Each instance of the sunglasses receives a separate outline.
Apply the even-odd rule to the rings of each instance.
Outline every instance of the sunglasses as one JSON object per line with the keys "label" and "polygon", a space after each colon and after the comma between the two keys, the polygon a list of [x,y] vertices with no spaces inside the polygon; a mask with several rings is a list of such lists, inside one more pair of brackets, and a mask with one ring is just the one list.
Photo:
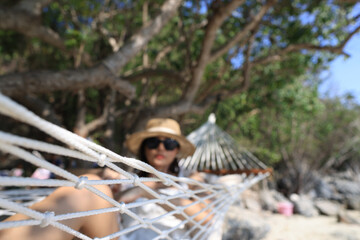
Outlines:
{"label": "sunglasses", "polygon": [[166,140],[161,140],[155,137],[151,137],[153,138],[147,138],[145,141],[145,146],[150,149],[154,149],[158,148],[159,144],[162,142],[166,150],[170,151],[175,149],[176,148],[180,146],[178,142],[176,140],[169,138],[164,139]]}

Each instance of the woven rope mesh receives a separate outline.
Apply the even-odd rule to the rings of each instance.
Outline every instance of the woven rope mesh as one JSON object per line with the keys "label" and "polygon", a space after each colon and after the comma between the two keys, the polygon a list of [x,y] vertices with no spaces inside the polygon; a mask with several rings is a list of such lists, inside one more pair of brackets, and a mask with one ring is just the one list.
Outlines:
{"label": "woven rope mesh", "polygon": [[[51,226],[75,236],[80,239],[94,239],[66,225],[66,220],[76,218],[84,218],[98,214],[113,212],[119,213],[119,219],[122,223],[120,230],[100,239],[125,239],[127,235],[142,229],[154,239],[204,239],[211,238],[221,227],[222,221],[230,205],[235,201],[243,191],[264,178],[269,174],[236,175],[236,182],[228,182],[223,177],[210,184],[183,177],[177,177],[160,172],[144,162],[131,158],[124,157],[53,124],[42,119],[7,97],[0,94],[0,113],[29,125],[42,131],[60,143],[52,144],[18,136],[4,132],[0,132],[0,151],[4,154],[12,155],[42,169],[50,171],[55,177],[51,179],[37,179],[26,177],[0,176],[0,205],[2,218],[19,212],[29,217],[25,220],[0,222],[0,230],[17,227],[38,225],[44,228]],[[70,187],[79,190],[85,189],[109,202],[111,207],[78,212],[68,212],[61,214],[55,214],[49,210],[40,212],[30,209],[29,206],[49,195],[59,187]],[[108,168],[120,174],[121,178],[109,180],[92,180],[82,176],[78,176],[47,160],[47,156],[59,156],[77,161],[84,161],[94,163],[103,168]],[[142,199],[126,204],[115,200],[97,189],[96,186],[105,185],[112,186],[116,184],[125,187],[139,186],[152,197]],[[149,188],[144,182],[161,182],[167,187],[158,191]],[[191,216],[186,214],[186,208],[196,204],[203,206],[200,211]],[[152,177],[141,177],[125,170],[130,168],[150,173]],[[191,199],[188,205],[182,206],[175,205],[176,199]],[[142,209],[153,210],[152,214],[143,215]],[[204,216],[199,220],[195,220],[199,215]]]}
{"label": "woven rope mesh", "polygon": [[186,138],[196,146],[196,150],[193,155],[181,160],[180,165],[189,172],[205,172],[219,174],[242,173],[250,174],[251,173],[267,172],[272,171],[255,156],[245,148],[238,145],[232,137],[217,126],[215,122],[215,116],[212,112],[209,117],[208,121],[192,132]]}

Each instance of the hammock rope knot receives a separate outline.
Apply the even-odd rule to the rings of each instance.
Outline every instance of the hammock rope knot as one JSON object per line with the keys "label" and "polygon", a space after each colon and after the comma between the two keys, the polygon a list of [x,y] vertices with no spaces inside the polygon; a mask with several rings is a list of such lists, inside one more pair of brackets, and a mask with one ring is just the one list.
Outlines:
{"label": "hammock rope knot", "polygon": [[88,177],[84,176],[80,176],[82,177],[79,177],[78,181],[75,185],[74,187],[79,190],[83,189],[83,188],[85,185],[88,179]]}
{"label": "hammock rope knot", "polygon": [[166,177],[164,182],[162,183],[166,186],[170,186],[171,185],[173,181],[172,182],[170,178]]}
{"label": "hammock rope knot", "polygon": [[167,202],[167,197],[165,195],[161,195],[161,199],[160,197],[159,201],[160,199],[159,203],[162,204],[166,204]]}
{"label": "hammock rope knot", "polygon": [[52,222],[55,215],[55,213],[54,212],[50,212],[48,211],[43,214],[43,219],[41,221],[40,227],[46,227]]}
{"label": "hammock rope knot", "polygon": [[99,158],[97,163],[100,167],[104,167],[106,163],[107,157],[105,154],[101,154]]}
{"label": "hammock rope knot", "polygon": [[120,202],[120,206],[118,207],[120,215],[121,214],[123,214],[124,213],[126,208],[126,204],[124,202]]}
{"label": "hammock rope knot", "polygon": [[151,229],[152,223],[151,224],[151,219],[145,218],[145,222],[146,220],[144,227],[144,228],[149,229]]}
{"label": "hammock rope knot", "polygon": [[133,185],[135,186],[139,186],[141,183],[139,176],[135,175],[133,175]]}
{"label": "hammock rope knot", "polygon": [[[42,227],[51,226],[74,236],[82,240],[108,240],[116,238],[125,239],[143,228],[151,229],[157,235],[156,239],[179,239],[175,236],[181,232],[183,239],[203,240],[210,239],[220,239],[222,232],[222,224],[225,214],[243,191],[270,175],[265,165],[249,152],[245,150],[238,149],[236,142],[228,135],[216,126],[214,113],[210,118],[208,122],[197,130],[189,135],[188,139],[198,147],[192,158],[180,159],[179,164],[184,170],[184,177],[174,176],[159,171],[138,159],[123,157],[95,143],[42,119],[20,105],[0,93],[0,114],[13,118],[41,131],[66,145],[42,142],[29,138],[21,137],[8,133],[0,132],[0,148],[1,154],[9,154],[35,166],[44,168],[55,174],[56,179],[31,180],[27,177],[10,177],[0,176],[0,216],[12,215],[18,213],[28,216],[29,220],[21,221],[0,221],[0,230],[24,226],[28,227],[35,225]],[[44,199],[59,187],[73,187],[80,190],[84,188],[112,205],[99,209],[90,209],[86,211],[57,214],[51,211],[41,212],[33,210],[29,206]],[[99,238],[93,238],[85,235],[77,229],[72,228],[61,222],[65,220],[91,216],[98,214],[119,212],[120,219],[129,220],[130,224],[122,226],[121,230]],[[80,161],[96,163],[101,167],[107,166],[121,175],[118,179],[111,179],[91,180],[84,176],[79,176],[37,155],[36,151],[47,154],[51,157],[61,156],[66,160],[74,159]],[[115,184],[123,184],[136,186],[151,195],[146,199],[127,203],[119,202],[93,186],[101,184],[108,186]],[[186,177],[192,172],[204,172],[204,181],[200,181]],[[186,209],[197,204],[204,205],[196,214],[188,214]],[[155,191],[144,182],[161,183],[166,187]],[[236,174],[242,174],[240,178],[220,178],[217,174],[221,175],[225,173]],[[143,172],[149,173],[150,177],[141,177],[137,174],[127,171],[127,167],[138,173]],[[159,207],[169,207],[172,211],[159,211],[153,205],[164,205]],[[171,223],[169,217],[178,217],[181,222],[175,225]],[[45,192],[40,188],[29,189],[25,186],[40,187],[49,187]],[[203,212],[207,215],[199,221],[194,219]],[[189,199],[191,203],[184,205],[178,203],[182,203],[181,199]],[[5,190],[10,186],[22,188]],[[149,215],[141,213],[146,210]]]}

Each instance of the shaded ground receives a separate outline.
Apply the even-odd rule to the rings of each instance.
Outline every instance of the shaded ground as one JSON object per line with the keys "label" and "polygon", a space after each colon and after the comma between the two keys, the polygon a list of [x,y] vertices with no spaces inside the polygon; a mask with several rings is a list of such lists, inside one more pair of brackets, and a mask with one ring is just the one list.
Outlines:
{"label": "shaded ground", "polygon": [[[310,218],[298,215],[294,215],[290,217],[286,217],[282,215],[276,214],[264,213],[263,219],[272,227],[270,231],[263,240],[302,240],[306,239],[317,240],[360,240],[360,225],[356,224],[338,223],[336,217],[319,216]],[[360,222],[360,211],[349,211],[348,214],[355,219]]]}

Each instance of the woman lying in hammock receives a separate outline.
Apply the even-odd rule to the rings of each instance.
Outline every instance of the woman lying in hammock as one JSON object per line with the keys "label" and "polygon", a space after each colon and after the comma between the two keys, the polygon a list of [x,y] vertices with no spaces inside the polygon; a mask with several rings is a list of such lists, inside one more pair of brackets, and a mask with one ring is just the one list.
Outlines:
{"label": "woman lying in hammock", "polygon": [[[176,156],[185,157],[194,154],[195,147],[183,136],[178,123],[171,119],[152,119],[148,122],[145,130],[133,134],[126,140],[126,145],[130,151],[138,155],[141,160],[149,164],[159,171],[177,176],[181,175]],[[60,187],[42,201],[35,204],[30,208],[40,212],[53,211],[55,215],[114,207],[111,203],[85,189],[79,190],[72,187]],[[126,228],[139,224],[137,221],[123,213],[119,219],[120,214],[113,212],[93,215],[86,217],[69,219],[60,222],[81,233],[91,238],[98,238],[107,236],[120,230]],[[15,227],[0,231],[0,239],[4,240],[23,239],[48,239],[57,240],[72,239],[74,236],[59,229],[52,226],[48,226],[43,228],[39,226],[24,226],[22,227]],[[95,185],[97,189],[121,202],[128,203],[154,198],[140,187],[133,187],[114,195],[109,186],[105,185]],[[194,221],[199,221],[203,224],[211,220],[212,216],[206,209],[199,214],[196,214],[206,206],[202,203],[190,204],[194,201],[186,198],[179,198],[170,201],[175,205],[185,206],[191,204],[191,206],[186,207],[182,210],[189,216],[196,215]],[[169,206],[164,204],[160,206],[154,203],[150,203],[132,209],[134,213],[144,219],[149,219],[166,214],[166,210],[169,211],[173,210]],[[141,228],[122,236],[122,239],[152,239],[157,237],[158,233],[148,228]],[[176,217],[170,215],[152,224],[157,228],[163,230],[175,227],[182,222],[183,216],[179,215]],[[160,182],[145,182],[144,184],[153,189],[163,194],[174,190],[167,187]],[[173,239],[181,239],[185,230],[184,226],[180,226],[169,234]],[[28,219],[28,217],[20,214],[16,214],[8,218],[6,221],[14,221]],[[86,176],[92,180],[102,180],[97,175],[87,174]],[[140,177],[152,177],[149,173],[140,172]],[[110,171],[110,175],[115,173]]]}

